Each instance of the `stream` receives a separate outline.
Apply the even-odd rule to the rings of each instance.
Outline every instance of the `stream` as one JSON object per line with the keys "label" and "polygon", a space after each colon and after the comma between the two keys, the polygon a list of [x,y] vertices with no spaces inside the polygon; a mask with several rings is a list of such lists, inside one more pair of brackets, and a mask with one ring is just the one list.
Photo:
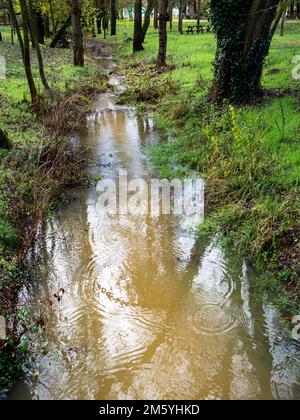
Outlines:
{"label": "stream", "polygon": [[[29,292],[24,291],[21,300],[26,298],[33,311],[42,311],[47,325],[39,339],[35,367],[38,375],[27,372],[25,379],[18,383],[10,394],[10,399],[160,399],[300,399],[300,353],[295,343],[286,341],[281,335],[281,317],[264,296],[256,299],[251,284],[257,274],[248,264],[231,249],[222,247],[215,238],[198,238],[184,216],[166,215],[158,217],[113,215],[99,212],[96,185],[72,189],[70,203],[57,211],[49,220],[34,249],[34,280]],[[117,179],[119,169],[126,169],[130,178],[138,177],[151,178],[153,174],[146,152],[146,146],[160,139],[151,117],[138,117],[132,108],[118,105],[116,94],[105,93],[96,98],[93,113],[87,118],[87,128],[74,139],[74,147],[89,147],[93,162],[90,169],[92,174],[99,177]],[[111,57],[103,56],[98,60],[106,70],[113,70],[115,63]],[[112,75],[110,84],[120,86],[120,80]]]}

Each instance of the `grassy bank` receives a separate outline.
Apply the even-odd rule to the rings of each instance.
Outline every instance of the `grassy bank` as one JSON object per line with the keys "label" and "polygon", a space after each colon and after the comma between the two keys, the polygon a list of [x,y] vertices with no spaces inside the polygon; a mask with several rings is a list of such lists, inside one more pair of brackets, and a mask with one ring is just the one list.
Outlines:
{"label": "grassy bank", "polygon": [[300,22],[287,22],[285,37],[275,36],[270,53],[265,65],[262,83],[267,95],[258,103],[237,108],[225,103],[218,109],[209,102],[208,93],[212,78],[212,64],[216,46],[214,34],[194,35],[179,35],[175,29],[169,33],[168,63],[176,68],[164,74],[157,74],[154,67],[157,50],[157,34],[152,27],[147,37],[144,51],[132,56],[131,47],[132,28],[120,23],[118,35],[115,39],[120,47],[119,54],[123,64],[122,72],[129,86],[122,99],[128,102],[135,101],[139,108],[144,108],[143,102],[148,102],[155,111],[155,119],[166,140],[151,147],[150,152],[155,169],[164,177],[185,176],[196,172],[207,180],[206,207],[208,211],[206,221],[201,230],[222,234],[223,241],[230,242],[235,251],[246,255],[259,265],[268,266],[272,274],[260,279],[262,290],[271,289],[275,291],[277,305],[294,314],[300,308],[300,251],[299,244],[300,234],[299,215],[300,203],[299,190],[300,168],[300,125],[299,121],[300,101],[299,97],[300,83],[292,78],[292,57],[300,53]]}
{"label": "grassy bank", "polygon": [[90,108],[91,98],[97,93],[105,89],[106,79],[90,61],[84,68],[75,68],[72,64],[72,50],[43,48],[46,75],[52,90],[51,94],[45,94],[38,82],[38,67],[35,53],[32,49],[32,66],[40,96],[40,110],[38,116],[32,113],[20,51],[17,45],[12,46],[10,42],[10,30],[1,28],[3,40],[0,44],[0,55],[6,58],[6,80],[0,80],[0,126],[7,134],[12,144],[12,150],[0,150],[0,315],[5,316],[8,327],[8,339],[0,342],[0,395],[8,389],[18,373],[19,367],[28,351],[28,335],[37,328],[39,321],[31,319],[30,314],[16,309],[15,304],[18,288],[24,280],[25,275],[23,259],[34,238],[39,224],[44,221],[51,211],[65,199],[66,187],[82,182],[85,172],[81,170],[84,156],[73,153],[68,135],[79,128]]}

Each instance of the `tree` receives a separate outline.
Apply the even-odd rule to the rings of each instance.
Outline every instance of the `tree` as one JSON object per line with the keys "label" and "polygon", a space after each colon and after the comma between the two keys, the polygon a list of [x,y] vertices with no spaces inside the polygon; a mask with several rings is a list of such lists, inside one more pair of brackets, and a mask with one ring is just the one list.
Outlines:
{"label": "tree", "polygon": [[33,39],[33,43],[36,50],[38,60],[39,68],[39,72],[43,85],[44,86],[46,90],[50,90],[50,88],[47,81],[44,70],[43,60],[41,51],[38,38],[36,24],[36,20],[34,20],[34,13],[33,9],[32,0],[28,0],[28,5],[27,10],[31,32]]}
{"label": "tree", "polygon": [[153,23],[154,29],[158,30],[158,0],[155,0],[154,7],[154,16]]}
{"label": "tree", "polygon": [[82,24],[85,28],[92,36],[92,37],[96,37],[95,24],[97,18],[98,12],[97,4],[96,4],[95,0],[83,0],[82,3],[81,18]]}
{"label": "tree", "polygon": [[109,19],[109,7],[108,0],[95,0],[96,12],[96,16],[98,32],[99,34],[103,31],[100,29],[103,29],[104,34],[104,38],[106,38],[106,34],[108,29]]}
{"label": "tree", "polygon": [[197,0],[197,25],[200,25],[200,21],[201,9],[201,0]]}
{"label": "tree", "polygon": [[14,28],[17,34],[18,39],[21,52],[23,58],[24,51],[24,47],[23,40],[21,33],[19,24],[17,19],[16,16],[12,0],[8,0],[8,2],[10,14],[12,25]]}
{"label": "tree", "polygon": [[261,94],[261,78],[264,61],[269,51],[270,45],[274,31],[274,22],[280,0],[235,0],[234,6],[226,0],[211,0],[211,12],[213,25],[217,38],[217,49],[216,58],[214,64],[214,80],[212,88],[212,99],[216,101],[227,99],[240,102],[247,101],[251,98]]}
{"label": "tree", "polygon": [[40,8],[36,1],[33,3],[31,0],[31,6],[32,19],[34,22],[35,26],[35,30],[37,39],[40,44],[45,44],[45,40],[44,39],[45,35],[44,24],[42,13]]}
{"label": "tree", "polygon": [[71,24],[71,16],[70,14],[62,26],[56,34],[53,39],[50,45],[50,48],[55,48],[58,43],[64,36],[68,28]]}
{"label": "tree", "polygon": [[168,17],[170,30],[174,29],[173,28],[173,12],[175,4],[174,5],[174,0],[169,0],[168,5]]}
{"label": "tree", "polygon": [[64,22],[70,13],[70,1],[52,0],[38,0],[39,2],[42,6],[42,11],[44,16],[48,16],[52,26],[52,32],[55,34],[57,31],[58,26],[60,22]]}
{"label": "tree", "polygon": [[287,14],[288,1],[286,0],[281,0],[281,2],[277,10],[277,14],[275,18],[274,22],[272,26],[271,32],[272,38],[278,26],[280,21],[281,21],[280,30],[280,35],[283,36],[284,34],[284,27]]}
{"label": "tree", "polygon": [[116,25],[117,19],[116,4],[116,0],[111,0],[110,5],[111,3],[111,36],[117,35],[116,34]]}
{"label": "tree", "polygon": [[[28,26],[29,28],[29,20],[28,16],[26,0],[20,0],[21,13],[22,17],[23,25],[23,41],[20,42],[20,38],[19,37],[20,47],[22,52],[22,56],[24,64],[26,76],[31,96],[33,106],[35,106],[37,101],[37,92],[31,68],[30,52],[29,37]],[[18,27],[18,25],[13,6],[11,0],[9,0],[9,4],[11,4],[12,10],[14,14],[15,19],[16,27]],[[18,34],[18,29],[17,32]]]}
{"label": "tree", "polygon": [[148,0],[147,5],[146,11],[145,12],[144,21],[142,29],[142,42],[144,42],[146,35],[147,32],[150,25],[151,17],[151,15],[154,9],[155,1],[156,0]]}
{"label": "tree", "polygon": [[81,0],[71,0],[71,16],[73,36],[74,48],[73,46],[74,56],[74,66],[84,66],[84,53],[83,40],[81,22]]}
{"label": "tree", "polygon": [[[290,12],[290,18],[293,19],[297,17],[299,20],[300,18],[300,1],[298,0],[289,0]],[[295,10],[296,7],[296,12]]]}
{"label": "tree", "polygon": [[0,127],[0,149],[5,149],[10,150],[11,148],[11,144],[6,134]]}
{"label": "tree", "polygon": [[166,66],[167,41],[167,32],[168,10],[168,0],[159,0],[159,49],[157,61],[157,67],[161,68]]}
{"label": "tree", "polygon": [[179,0],[178,11],[179,11],[178,20],[178,33],[179,31],[182,35],[183,29],[183,14],[184,0]]}
{"label": "tree", "polygon": [[134,17],[134,29],[133,48],[133,52],[136,52],[144,50],[143,45],[142,22],[142,0],[135,0]]}

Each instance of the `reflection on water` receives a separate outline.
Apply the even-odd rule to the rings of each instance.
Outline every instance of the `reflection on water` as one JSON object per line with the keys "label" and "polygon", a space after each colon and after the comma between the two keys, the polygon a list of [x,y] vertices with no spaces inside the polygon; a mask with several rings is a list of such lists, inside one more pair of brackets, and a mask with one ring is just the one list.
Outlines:
{"label": "reflection on water", "polygon": [[[276,313],[267,306],[253,299],[249,284],[253,275],[244,261],[229,251],[225,251],[213,240],[203,239],[199,242],[184,218],[165,216],[159,218],[98,214],[96,188],[74,189],[71,203],[50,220],[37,246],[36,280],[32,291],[36,305],[41,304],[47,323],[40,347],[47,348],[47,355],[37,357],[36,367],[40,372],[39,380],[26,379],[26,387],[19,384],[10,398],[28,398],[25,389],[36,399],[178,399],[296,398],[299,393],[299,367],[294,348],[278,338]],[[97,175],[115,177],[119,168],[126,168],[130,176],[151,176],[144,148],[155,136],[151,121],[136,117],[130,109],[116,106],[114,96],[106,94],[98,99],[96,112],[88,119],[88,132],[80,137],[80,144],[91,146],[94,159],[92,171]],[[59,303],[53,296],[61,289],[65,290]]]}

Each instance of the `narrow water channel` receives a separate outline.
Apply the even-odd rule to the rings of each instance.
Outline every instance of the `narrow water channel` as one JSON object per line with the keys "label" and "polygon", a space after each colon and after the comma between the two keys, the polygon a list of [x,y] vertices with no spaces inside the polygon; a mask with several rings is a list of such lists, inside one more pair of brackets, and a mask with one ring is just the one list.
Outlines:
{"label": "narrow water channel", "polygon": [[[36,368],[39,372],[38,379],[29,374],[13,391],[10,398],[33,399],[287,399],[300,397],[299,355],[293,345],[282,340],[278,327],[280,320],[277,314],[265,300],[255,298],[250,286],[255,272],[230,249],[223,249],[214,238],[198,240],[184,217],[166,216],[155,218],[140,216],[115,216],[98,212],[96,186],[73,189],[71,203],[61,209],[49,221],[35,251],[38,255],[35,271],[35,281],[31,289],[32,301],[43,309],[46,325],[38,348],[46,350],[36,358]],[[151,170],[144,147],[158,138],[150,118],[137,117],[132,109],[118,105],[114,94],[103,94],[95,101],[95,110],[88,118],[87,129],[76,141],[78,146],[89,146],[94,160],[91,170],[96,176],[116,178],[119,168],[127,169],[130,177],[151,177]]]}

